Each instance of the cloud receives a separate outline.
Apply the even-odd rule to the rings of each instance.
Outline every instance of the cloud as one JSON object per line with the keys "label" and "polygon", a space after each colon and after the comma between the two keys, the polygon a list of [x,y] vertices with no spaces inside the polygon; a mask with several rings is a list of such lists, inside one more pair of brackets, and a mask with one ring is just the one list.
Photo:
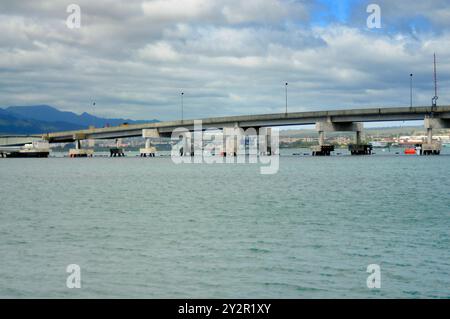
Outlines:
{"label": "cloud", "polygon": [[185,92],[185,116],[193,118],[223,115],[282,112],[284,108],[284,83],[289,81],[289,110],[297,111],[369,106],[409,105],[409,74],[414,72],[415,102],[429,106],[432,93],[432,54],[437,51],[440,103],[450,100],[450,95],[445,88],[450,86],[450,32],[447,19],[449,6],[443,1],[417,2],[395,2],[381,1],[383,29],[370,31],[365,24],[367,16],[364,1],[350,1],[334,14],[346,18],[338,19],[332,17],[333,7],[316,23],[314,18],[325,2],[284,0],[214,1],[200,0],[106,1],[79,1],[82,15],[82,28],[69,30],[65,24],[66,8],[70,1],[40,1],[5,2],[0,4],[0,55],[0,93],[2,105],[49,104],[74,112],[94,111],[89,108],[96,100],[96,115],[127,117],[139,119],[174,119],[179,117],[180,91]]}
{"label": "cloud", "polygon": [[304,5],[298,2],[286,2],[274,0],[248,0],[246,1],[226,1],[222,7],[221,12],[228,23],[233,24],[237,24],[253,22],[272,23],[276,23],[288,19],[304,19],[308,16]]}
{"label": "cloud", "polygon": [[183,21],[197,19],[203,19],[214,16],[214,5],[212,1],[192,0],[154,0],[152,1],[146,1],[142,3],[142,8],[145,15],[150,18],[157,21]]}
{"label": "cloud", "polygon": [[175,61],[179,60],[179,55],[171,46],[171,45],[165,42],[157,42],[155,43],[146,45],[144,48],[138,51],[138,57],[143,60],[154,61]]}
{"label": "cloud", "polygon": [[304,19],[307,15],[306,6],[303,2],[297,1],[261,0],[218,0],[214,1],[196,0],[154,0],[142,2],[142,9],[145,15],[155,21],[166,22],[168,23],[173,22],[179,23],[186,22],[221,24],[265,23],[275,23],[283,21],[288,18],[293,19]]}

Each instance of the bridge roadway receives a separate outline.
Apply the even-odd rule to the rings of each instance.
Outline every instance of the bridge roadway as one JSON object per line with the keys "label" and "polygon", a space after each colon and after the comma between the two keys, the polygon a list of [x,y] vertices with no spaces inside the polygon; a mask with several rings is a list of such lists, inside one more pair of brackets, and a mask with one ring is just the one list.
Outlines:
{"label": "bridge roadway", "polygon": [[34,141],[38,141],[42,140],[42,135],[30,135],[26,136],[22,135],[0,135],[0,147],[4,146],[11,147],[19,147],[19,148],[24,145],[27,144],[33,143]]}
{"label": "bridge roadway", "polygon": [[[375,122],[394,121],[402,121],[423,120],[428,117],[432,117],[440,119],[448,123],[450,119],[450,106],[441,106],[433,107],[430,106],[426,107],[400,107],[378,108],[349,109],[326,111],[301,112],[269,114],[236,116],[209,118],[201,119],[203,129],[215,128],[220,129],[237,126],[245,129],[251,127],[257,128],[262,127],[271,127],[293,125],[305,125],[314,124],[322,122],[343,123]],[[179,120],[153,123],[126,125],[102,128],[94,128],[75,131],[57,132],[45,134],[42,137],[52,143],[63,143],[86,139],[111,139],[131,137],[142,137],[143,129],[152,129],[157,131],[159,136],[164,137],[169,137],[174,129],[183,127],[191,131],[194,129],[194,120]]]}

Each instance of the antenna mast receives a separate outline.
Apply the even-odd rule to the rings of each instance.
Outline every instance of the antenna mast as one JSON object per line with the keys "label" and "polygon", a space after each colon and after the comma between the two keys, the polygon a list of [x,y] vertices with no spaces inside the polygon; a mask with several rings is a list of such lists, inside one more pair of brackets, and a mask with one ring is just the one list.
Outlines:
{"label": "antenna mast", "polygon": [[436,62],[436,55],[434,52],[434,88],[435,94],[433,98],[432,99],[432,106],[435,107],[437,106],[438,95],[437,94],[437,79]]}

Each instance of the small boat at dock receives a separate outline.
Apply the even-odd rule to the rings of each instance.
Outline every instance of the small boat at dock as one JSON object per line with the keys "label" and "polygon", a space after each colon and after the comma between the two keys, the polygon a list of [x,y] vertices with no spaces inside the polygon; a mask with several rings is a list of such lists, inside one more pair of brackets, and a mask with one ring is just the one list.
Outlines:
{"label": "small boat at dock", "polygon": [[416,150],[411,148],[406,149],[404,150],[404,154],[409,155],[416,155]]}
{"label": "small boat at dock", "polygon": [[375,141],[373,141],[369,143],[374,148],[387,148],[389,146],[387,142]]}

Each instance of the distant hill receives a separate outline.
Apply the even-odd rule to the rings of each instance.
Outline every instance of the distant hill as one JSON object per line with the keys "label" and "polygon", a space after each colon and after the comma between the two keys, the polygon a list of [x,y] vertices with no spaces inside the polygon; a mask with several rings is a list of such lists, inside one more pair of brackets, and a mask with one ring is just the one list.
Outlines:
{"label": "distant hill", "polygon": [[157,120],[141,121],[135,121],[127,119],[112,119],[97,117],[85,112],[80,115],[71,112],[61,111],[53,107],[46,105],[37,105],[33,106],[11,106],[4,109],[0,108],[0,133],[25,134],[37,134],[55,131],[74,130],[83,129],[92,126],[98,127],[113,126],[119,125],[124,123],[135,124],[147,122],[158,122]]}
{"label": "distant hill", "polygon": [[28,119],[19,118],[4,110],[0,108],[0,134],[4,133],[11,134],[35,134],[55,131],[72,130],[81,129],[81,126],[69,123],[59,122],[51,122],[39,121]]}

